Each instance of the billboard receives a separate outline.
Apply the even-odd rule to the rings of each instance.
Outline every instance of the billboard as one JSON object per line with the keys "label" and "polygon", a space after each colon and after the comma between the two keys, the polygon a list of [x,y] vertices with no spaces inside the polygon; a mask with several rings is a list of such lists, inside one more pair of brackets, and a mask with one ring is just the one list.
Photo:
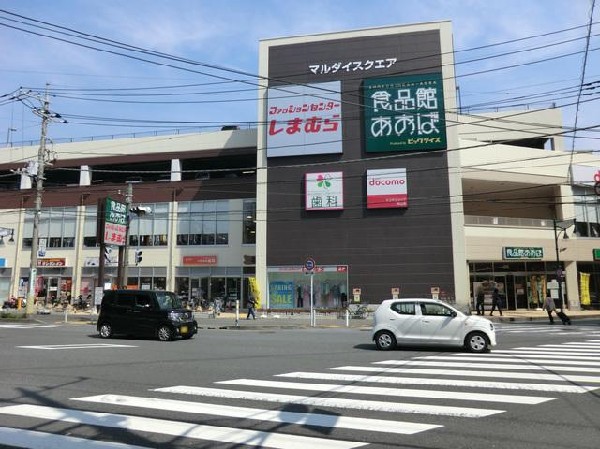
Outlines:
{"label": "billboard", "polygon": [[286,85],[269,88],[267,106],[267,157],[271,157],[342,153],[341,93],[341,83],[337,81],[330,82],[300,85]]}
{"label": "billboard", "polygon": [[441,73],[366,79],[363,84],[365,151],[369,152],[438,150],[447,148],[445,127],[442,79]]}
{"label": "billboard", "polygon": [[339,210],[344,208],[343,201],[343,172],[322,172],[320,173],[307,173],[305,176],[306,187],[305,198],[305,210]]}
{"label": "billboard", "polygon": [[125,245],[126,241],[127,228],[128,224],[128,217],[127,204],[113,200],[110,198],[106,198],[104,208],[104,219],[103,242],[106,244],[121,246]]}
{"label": "billboard", "polygon": [[406,168],[389,169],[367,170],[367,209],[393,208],[408,208],[408,202]]}

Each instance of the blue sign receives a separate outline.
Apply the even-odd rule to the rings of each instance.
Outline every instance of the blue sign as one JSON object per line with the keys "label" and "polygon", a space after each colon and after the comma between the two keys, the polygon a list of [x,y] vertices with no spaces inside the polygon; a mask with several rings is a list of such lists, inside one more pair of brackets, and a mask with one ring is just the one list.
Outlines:
{"label": "blue sign", "polygon": [[6,259],[4,258],[0,258],[0,267],[4,267],[8,266],[6,264]]}
{"label": "blue sign", "polygon": [[305,262],[305,268],[307,271],[311,271],[315,269],[316,264],[315,260],[311,258],[308,258]]}
{"label": "blue sign", "polygon": [[294,307],[294,301],[295,297],[294,292],[294,282],[289,282],[278,281],[269,283],[269,296],[271,309],[290,309]]}

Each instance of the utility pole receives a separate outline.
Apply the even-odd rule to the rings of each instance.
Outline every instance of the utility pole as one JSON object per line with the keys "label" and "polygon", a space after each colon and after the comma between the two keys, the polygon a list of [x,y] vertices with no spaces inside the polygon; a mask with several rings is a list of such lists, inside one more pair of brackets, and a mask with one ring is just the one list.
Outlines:
{"label": "utility pole", "polygon": [[124,245],[118,247],[118,271],[117,282],[118,288],[123,289],[127,287],[127,281],[128,249],[128,245],[131,217],[131,207],[133,195],[133,187],[131,181],[127,185],[127,190],[125,199],[127,214],[127,224]]}
{"label": "utility pole", "polygon": [[[26,307],[26,314],[31,315],[34,311],[34,304],[36,297],[36,293],[35,289],[37,277],[39,226],[42,204],[44,175],[46,162],[47,151],[46,147],[48,123],[53,119],[59,119],[64,123],[66,123],[59,114],[51,113],[49,107],[50,104],[47,83],[44,98],[42,101],[42,108],[32,108],[33,112],[42,118],[40,143],[37,155],[37,169],[35,177],[36,189],[36,193],[34,206],[33,229],[30,264],[28,293]],[[21,98],[30,97],[40,101],[40,97],[28,91],[20,94]]]}

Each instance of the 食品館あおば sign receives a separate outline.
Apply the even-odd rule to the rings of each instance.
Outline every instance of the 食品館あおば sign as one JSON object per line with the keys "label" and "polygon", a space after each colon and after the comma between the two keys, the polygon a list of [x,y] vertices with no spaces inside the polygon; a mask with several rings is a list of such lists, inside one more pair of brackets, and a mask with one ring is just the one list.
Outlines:
{"label": "\u98df\u54c1\u9928\u3042\u304a\u3070 sign", "polygon": [[542,259],[544,255],[542,247],[503,247],[503,260],[520,259]]}
{"label": "\u98df\u54c1\u9928\u3042\u304a\u3070 sign", "polygon": [[104,241],[105,244],[117,245],[120,246],[125,245],[128,221],[128,217],[127,204],[115,201],[110,198],[106,198],[105,207]]}
{"label": "\u98df\u54c1\u9928\u3042\u304a\u3070 sign", "polygon": [[443,81],[440,73],[370,79],[363,80],[364,122],[366,152],[407,151],[416,151],[445,149],[447,145],[444,114]]}

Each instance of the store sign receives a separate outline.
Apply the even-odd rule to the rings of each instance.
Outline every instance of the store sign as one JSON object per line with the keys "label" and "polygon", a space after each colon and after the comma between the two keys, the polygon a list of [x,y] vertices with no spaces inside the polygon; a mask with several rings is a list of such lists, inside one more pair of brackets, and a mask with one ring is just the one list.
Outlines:
{"label": "store sign", "polygon": [[542,259],[544,256],[542,247],[503,247],[503,260],[524,259]]}
{"label": "store sign", "polygon": [[295,293],[293,282],[275,281],[269,283],[269,292],[270,306],[275,309],[290,309],[294,307]]}
{"label": "store sign", "polygon": [[[283,266],[267,267],[267,272],[274,273],[304,273],[306,269],[305,269],[304,265],[299,265],[295,266],[293,265],[291,266]],[[314,272],[317,273],[333,272],[342,273],[348,272],[348,265],[320,265],[315,267]]]}
{"label": "store sign", "polygon": [[0,267],[5,267],[7,266],[6,259],[4,258],[0,258]]}
{"label": "store sign", "polygon": [[368,79],[363,82],[365,146],[366,152],[407,151],[418,151],[443,149],[447,148],[444,111],[443,84],[441,73]]}
{"label": "store sign", "polygon": [[37,259],[37,266],[40,267],[65,267],[66,265],[66,258],[46,258],[44,259]]}
{"label": "store sign", "polygon": [[183,262],[182,260],[184,266],[198,266],[217,265],[218,260],[217,255],[203,255],[201,256],[183,256]]}
{"label": "store sign", "polygon": [[125,245],[128,217],[127,204],[115,201],[110,198],[106,198],[105,207],[104,242],[106,244],[121,246]]}
{"label": "store sign", "polygon": [[407,208],[408,204],[406,168],[397,168],[395,169],[367,170],[367,209],[390,208]]}
{"label": "store sign", "polygon": [[336,210],[343,209],[343,172],[325,172],[323,173],[307,173],[305,176],[306,187],[305,192],[305,210]]}
{"label": "store sign", "polygon": [[269,88],[267,104],[267,156],[272,157],[321,154],[342,153],[341,91],[341,82],[336,80],[331,82],[302,85],[285,85]]}
{"label": "store sign", "polygon": [[593,260],[596,261],[600,261],[600,248],[594,248],[593,251]]}

